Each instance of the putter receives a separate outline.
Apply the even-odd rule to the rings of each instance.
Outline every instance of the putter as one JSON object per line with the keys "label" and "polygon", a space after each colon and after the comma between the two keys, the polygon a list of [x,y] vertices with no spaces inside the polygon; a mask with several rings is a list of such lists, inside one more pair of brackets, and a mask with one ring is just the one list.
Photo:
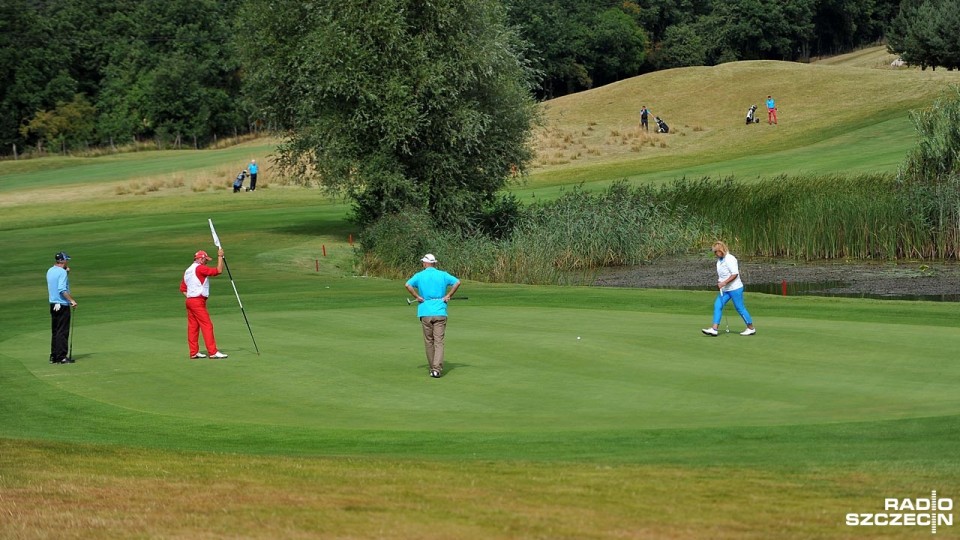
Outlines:
{"label": "putter", "polygon": [[72,351],[74,339],[74,326],[75,314],[75,310],[72,306],[68,308],[71,310],[70,332],[69,337],[69,343],[68,358],[73,359],[73,355]]}
{"label": "putter", "polygon": [[[409,298],[406,299],[408,305],[416,304],[418,303],[415,299]],[[467,300],[470,298],[465,296],[463,297],[455,297],[450,300]]]}

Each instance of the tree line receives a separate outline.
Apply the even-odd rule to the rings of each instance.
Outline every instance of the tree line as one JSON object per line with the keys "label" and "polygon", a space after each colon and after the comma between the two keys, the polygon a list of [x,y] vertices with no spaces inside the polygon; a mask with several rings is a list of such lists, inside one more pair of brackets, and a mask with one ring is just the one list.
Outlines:
{"label": "tree line", "polygon": [[549,98],[583,90],[647,72],[677,67],[708,65],[740,60],[771,60],[806,61],[812,57],[837,54],[881,41],[888,24],[897,13],[900,0],[511,0],[511,19],[534,46],[537,69],[543,74],[538,97]]}
{"label": "tree line", "polygon": [[[204,147],[220,138],[246,133],[274,120],[244,88],[249,73],[241,58],[266,53],[270,38],[260,31],[271,26],[269,18],[258,28],[251,28],[240,14],[257,8],[255,0],[6,0],[0,4],[0,155],[10,155],[15,147],[64,152],[91,146],[114,146],[149,140],[160,146]],[[556,97],[659,69],[750,59],[805,60],[813,56],[840,53],[890,36],[891,46],[911,64],[956,67],[958,0],[904,0],[902,8],[898,0],[573,0],[499,0],[506,11],[506,23],[526,44],[519,52],[536,77],[531,90],[537,99]],[[279,79],[296,64],[271,66]],[[304,9],[316,13],[325,3],[305,2]],[[401,19],[413,25],[421,24],[404,14]],[[383,6],[403,4],[387,0]]]}
{"label": "tree line", "polygon": [[242,71],[235,52],[234,17],[240,0],[48,0],[3,0],[0,9],[0,154],[9,155],[15,146],[64,151],[90,146],[123,145],[139,140],[155,140],[158,144],[206,146],[217,137],[248,131],[256,117],[240,90]]}

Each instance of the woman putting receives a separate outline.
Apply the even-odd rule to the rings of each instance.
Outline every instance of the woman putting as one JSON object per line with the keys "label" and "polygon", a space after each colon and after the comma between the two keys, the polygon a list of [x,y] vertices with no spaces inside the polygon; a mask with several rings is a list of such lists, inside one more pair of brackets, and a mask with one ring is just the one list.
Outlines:
{"label": "woman putting", "polygon": [[705,335],[715,337],[719,335],[718,328],[721,321],[723,306],[732,299],[735,308],[748,327],[739,335],[748,336],[756,333],[751,317],[744,304],[743,298],[744,286],[739,276],[738,260],[729,251],[727,246],[723,241],[718,241],[713,244],[712,249],[717,258],[718,288],[720,292],[714,303],[713,327],[701,330]]}

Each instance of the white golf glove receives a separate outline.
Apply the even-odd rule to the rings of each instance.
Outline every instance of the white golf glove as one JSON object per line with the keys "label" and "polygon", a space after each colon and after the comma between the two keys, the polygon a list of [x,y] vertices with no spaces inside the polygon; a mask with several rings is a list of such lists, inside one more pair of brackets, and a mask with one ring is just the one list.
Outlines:
{"label": "white golf glove", "polygon": [[58,304],[54,304],[53,309],[53,311],[59,311],[61,307],[61,304],[57,303]]}

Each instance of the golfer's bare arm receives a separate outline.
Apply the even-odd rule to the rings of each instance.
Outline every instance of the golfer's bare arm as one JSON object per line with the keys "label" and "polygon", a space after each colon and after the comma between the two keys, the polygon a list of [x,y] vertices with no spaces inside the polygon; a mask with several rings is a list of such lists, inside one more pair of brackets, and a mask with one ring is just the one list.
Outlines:
{"label": "golfer's bare arm", "polygon": [[409,285],[405,284],[405,287],[410,293],[418,302],[422,302],[424,301],[423,297],[419,295],[418,290],[413,287]]}
{"label": "golfer's bare arm", "polygon": [[443,298],[444,302],[449,302],[458,289],[461,283],[461,282],[458,281]]}

